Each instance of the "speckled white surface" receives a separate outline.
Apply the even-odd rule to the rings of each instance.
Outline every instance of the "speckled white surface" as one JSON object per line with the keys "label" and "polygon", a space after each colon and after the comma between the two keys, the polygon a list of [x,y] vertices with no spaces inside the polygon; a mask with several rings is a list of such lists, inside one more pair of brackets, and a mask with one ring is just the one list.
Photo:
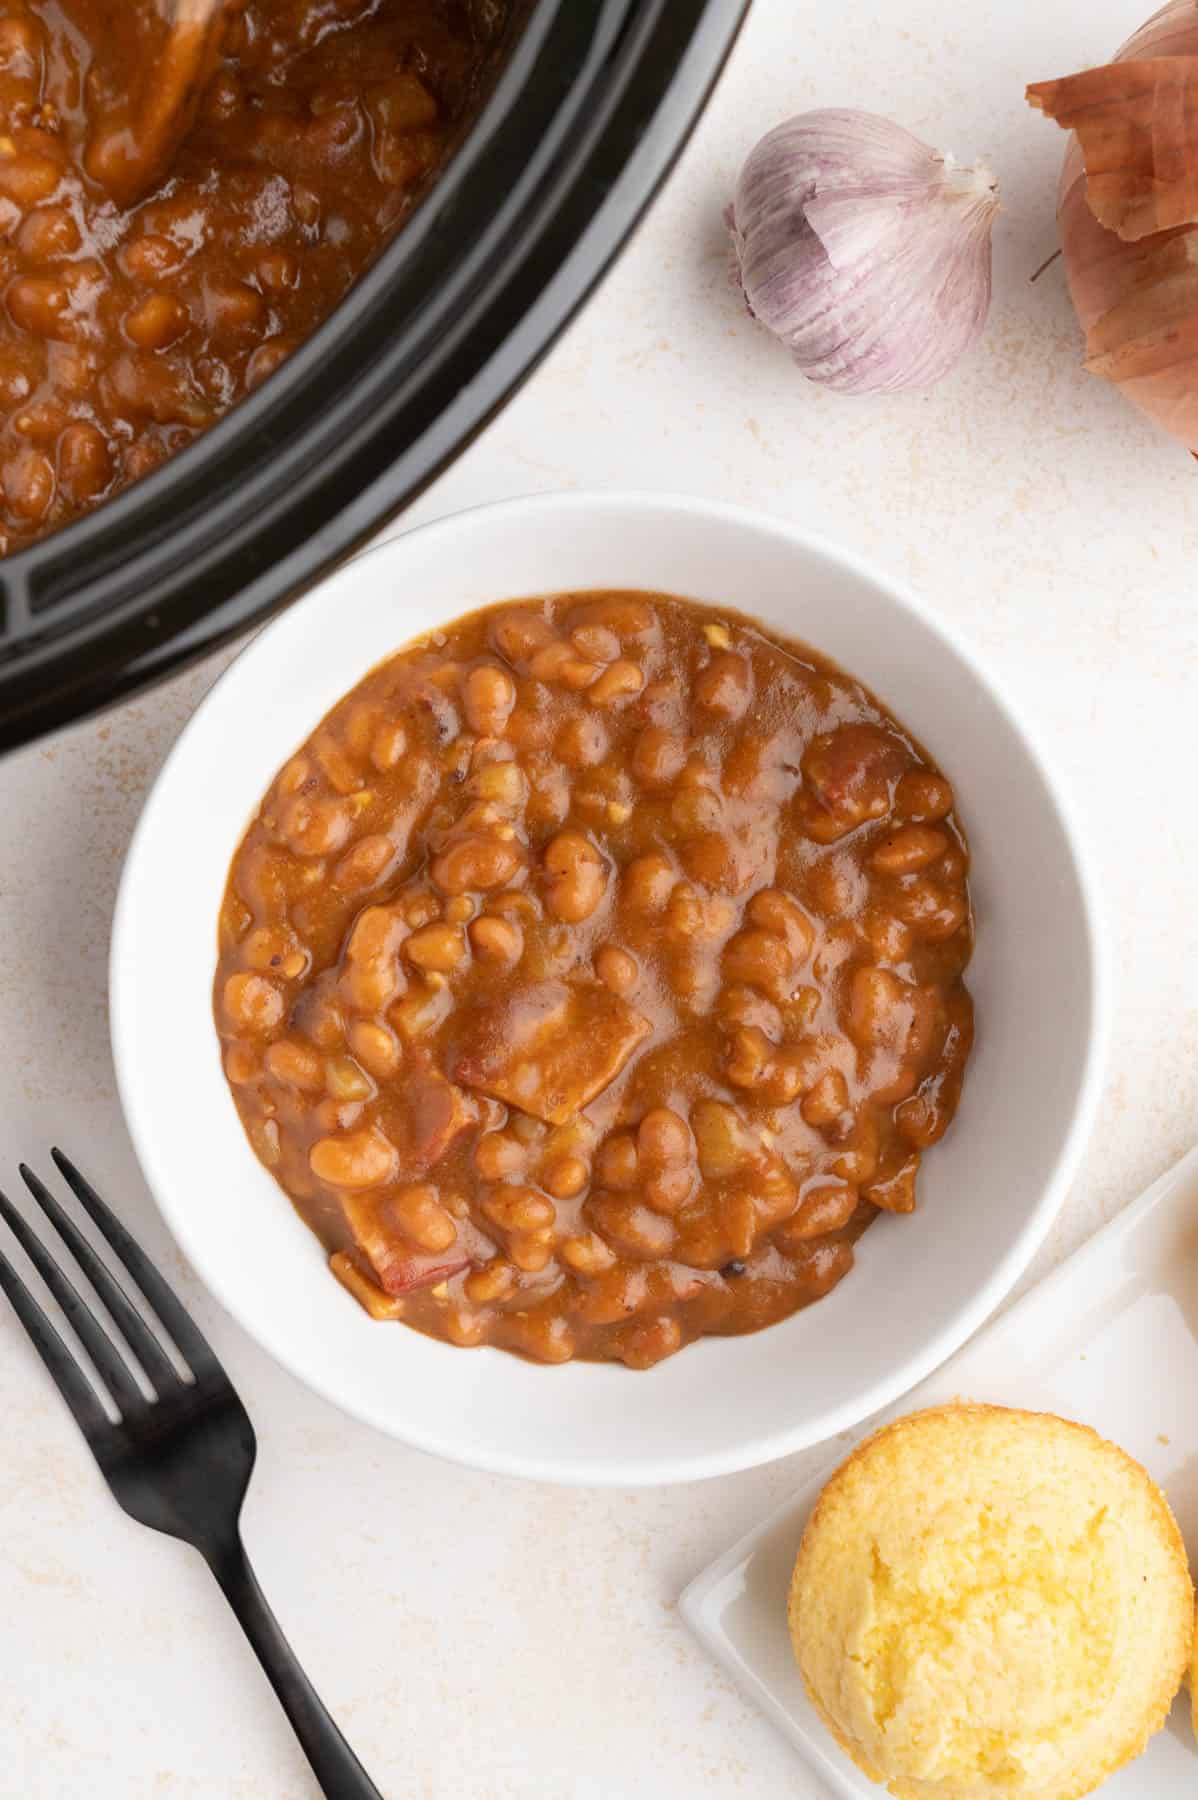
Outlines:
{"label": "speckled white surface", "polygon": [[[1039,1262],[1046,1269],[1170,1164],[1198,1135],[1198,846],[1193,795],[1198,752],[1198,470],[1078,365],[1078,344],[1058,263],[1030,287],[1027,277],[1054,248],[1053,193],[1063,139],[1022,105],[1023,84],[1102,60],[1150,8],[1121,0],[972,0],[819,7],[802,0],[758,0],[733,62],[681,166],[613,275],[520,398],[409,516],[413,521],[531,488],[646,485],[724,497],[815,523],[917,586],[965,632],[1031,714],[1078,802],[1110,908],[1116,990],[1114,1046],[1104,1102],[1083,1173]],[[682,1630],[672,1603],[682,1584],[793,1487],[810,1458],[687,1489],[628,1494],[561,1492],[470,1474],[415,1455],[342,1419],[265,1360],[180,1265],[136,1172],[114,1097],[105,1018],[105,950],[121,855],[149,779],[218,665],[212,664],[112,716],[0,765],[0,1034],[6,1051],[0,1180],[57,1140],[74,1149],[172,1274],[235,1377],[258,1427],[262,1453],[245,1520],[250,1553],[295,1645],[387,1795],[436,1800],[711,1800],[813,1793],[807,1774]],[[14,1321],[0,1310],[0,1732],[3,1793],[41,1800],[94,1796],[298,1800],[315,1790],[272,1699],[208,1575],[191,1553],[130,1523],[115,1507]],[[720,217],[738,162],[764,125],[810,105],[848,103],[887,112],[941,147],[992,159],[1006,203],[995,234],[995,302],[985,343],[953,379],[928,397],[852,403],[807,387],[744,315],[728,285]]]}

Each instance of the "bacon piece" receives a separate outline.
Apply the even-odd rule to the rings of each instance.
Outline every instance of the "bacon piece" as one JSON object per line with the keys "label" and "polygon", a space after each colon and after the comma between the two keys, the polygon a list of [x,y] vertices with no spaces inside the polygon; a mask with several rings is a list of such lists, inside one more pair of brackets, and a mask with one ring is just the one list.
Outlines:
{"label": "bacon piece", "polygon": [[565,1124],[613,1081],[652,1029],[648,1021],[605,987],[547,981],[519,991],[471,1016],[466,1047],[452,1070],[456,1081],[554,1125]]}

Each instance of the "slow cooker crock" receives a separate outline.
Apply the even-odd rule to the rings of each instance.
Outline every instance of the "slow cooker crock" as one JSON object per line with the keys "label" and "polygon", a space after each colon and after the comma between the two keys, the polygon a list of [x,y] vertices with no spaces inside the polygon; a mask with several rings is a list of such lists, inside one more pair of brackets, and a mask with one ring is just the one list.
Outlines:
{"label": "slow cooker crock", "polygon": [[292,599],[419,492],[458,453],[530,372],[617,252],[682,146],[732,45],[749,0],[535,0],[481,114],[415,214],[324,325],[267,383],[182,454],[90,516],[0,563],[0,749],[16,746],[172,673]]}

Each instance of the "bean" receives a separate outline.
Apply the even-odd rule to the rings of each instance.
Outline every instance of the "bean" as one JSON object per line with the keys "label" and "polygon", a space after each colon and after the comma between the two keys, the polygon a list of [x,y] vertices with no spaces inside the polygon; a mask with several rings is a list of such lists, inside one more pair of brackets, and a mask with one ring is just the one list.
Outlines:
{"label": "bean", "polygon": [[635,664],[623,658],[608,666],[589,689],[588,700],[592,705],[602,708],[616,705],[621,701],[639,693],[644,684],[643,671]]}
{"label": "bean", "polygon": [[863,1107],[859,1111],[850,1136],[843,1149],[831,1160],[829,1167],[832,1173],[847,1182],[863,1186],[873,1178],[877,1168],[879,1145],[877,1125],[872,1112]]}
{"label": "bean", "polygon": [[281,1140],[277,1122],[273,1119],[251,1119],[247,1125],[247,1131],[252,1147],[260,1161],[268,1168],[276,1168],[281,1158]]}
{"label": "bean", "polygon": [[870,908],[864,916],[862,924],[866,940],[874,957],[880,962],[900,963],[907,960],[911,952],[912,934],[909,928],[900,920],[878,908]]}
{"label": "bean", "polygon": [[539,1273],[545,1270],[553,1259],[553,1249],[551,1244],[541,1241],[538,1237],[514,1234],[509,1243],[509,1257],[518,1269],[528,1273]]}
{"label": "bean", "polygon": [[752,924],[781,938],[789,945],[796,959],[801,962],[810,954],[814,940],[814,927],[802,908],[791,895],[780,889],[761,889],[748,903],[746,914]]}
{"label": "bean", "polygon": [[677,733],[656,725],[650,725],[641,732],[633,746],[631,758],[632,773],[644,787],[655,788],[668,787],[677,777],[686,762],[686,741]]}
{"label": "bean", "polygon": [[446,1334],[452,1343],[460,1347],[475,1347],[486,1340],[487,1330],[487,1320],[485,1316],[461,1305],[450,1305],[445,1314],[445,1324]]}
{"label": "bean", "polygon": [[594,623],[578,625],[570,634],[571,643],[580,656],[593,663],[606,664],[615,661],[620,655],[620,640],[614,632],[602,624]]}
{"label": "bean", "polygon": [[906,772],[899,780],[895,794],[895,810],[899,817],[919,824],[934,823],[946,817],[953,807],[953,793],[950,784],[940,774],[924,769]]}
{"label": "bean", "polygon": [[402,1231],[420,1250],[435,1254],[447,1250],[458,1238],[457,1228],[450,1214],[440,1203],[438,1189],[430,1184],[413,1184],[400,1187],[391,1199],[390,1207]]}
{"label": "bean", "polygon": [[514,761],[490,763],[482,768],[472,777],[469,791],[478,798],[518,812],[523,808],[528,796],[528,781],[522,770]]}
{"label": "bean", "polygon": [[715,655],[697,676],[693,685],[693,697],[697,705],[723,719],[734,720],[743,717],[750,703],[752,688],[751,670],[744,657],[733,651],[725,651]]}
{"label": "bean", "polygon": [[719,795],[703,789],[688,788],[680,791],[673,798],[670,809],[671,823],[679,833],[687,834],[715,830],[721,826],[723,818],[723,806]]}
{"label": "bean", "polygon": [[574,1272],[589,1276],[601,1273],[611,1268],[615,1262],[615,1254],[597,1233],[590,1231],[582,1235],[573,1236],[564,1240],[559,1248],[560,1257]]}
{"label": "bean", "polygon": [[920,1153],[915,1149],[899,1167],[880,1179],[872,1180],[863,1190],[866,1198],[883,1210],[903,1214],[913,1212],[916,1207],[916,1179],[920,1163]]}
{"label": "bean", "polygon": [[827,1235],[848,1225],[856,1211],[858,1196],[856,1188],[845,1182],[825,1182],[809,1191],[801,1201],[797,1209],[777,1230],[777,1239],[787,1246]]}
{"label": "bean", "polygon": [[224,1068],[226,1076],[230,1083],[236,1086],[250,1085],[258,1080],[261,1070],[257,1053],[251,1046],[239,1043],[232,1043],[226,1052],[224,1060]]}
{"label": "bean", "polygon": [[864,1047],[881,1046],[904,1041],[910,1028],[915,989],[891,971],[867,965],[856,970],[851,979],[849,993],[848,1029],[856,1041]]}
{"label": "bean", "polygon": [[77,422],[66,426],[59,439],[57,449],[57,465],[58,483],[65,497],[74,504],[80,505],[97,497],[110,483],[114,470],[109,444],[100,430],[91,423]]}
{"label": "bean", "polygon": [[527,1355],[545,1363],[558,1364],[570,1360],[575,1350],[574,1336],[566,1320],[558,1314],[550,1313],[539,1315],[530,1313],[525,1320],[513,1320],[509,1327],[513,1334],[517,1348]]}
{"label": "bean", "polygon": [[333,871],[332,885],[340,891],[351,891],[372,886],[379,880],[395,855],[395,845],[389,837],[383,834],[372,834],[361,839],[344,854]]}
{"label": "bean", "polygon": [[408,1042],[415,1043],[433,1033],[444,1021],[452,1009],[452,994],[444,975],[431,971],[426,978],[427,984],[423,990],[415,990],[390,1008],[389,1016],[395,1027]]}
{"label": "bean", "polygon": [[638,1173],[638,1156],[636,1142],[630,1135],[621,1134],[607,1139],[599,1152],[598,1165],[599,1178],[605,1186],[625,1190],[635,1187]]}
{"label": "bean", "polygon": [[204,293],[205,320],[209,334],[216,341],[234,342],[259,330],[265,315],[266,304],[262,296],[246,283],[233,280],[220,283],[208,283]]}
{"label": "bean", "polygon": [[505,886],[516,873],[521,864],[521,852],[515,843],[484,832],[471,832],[453,841],[434,858],[430,871],[433,881],[444,893],[457,894],[473,890],[484,891]]}
{"label": "bean", "polygon": [[288,800],[280,811],[280,828],[289,847],[299,855],[309,857],[323,856],[341,849],[349,836],[351,828],[351,814],[343,800],[297,793]]}
{"label": "bean", "polygon": [[404,935],[403,923],[392,907],[370,907],[360,914],[347,942],[341,979],[351,1003],[363,1013],[377,1013],[401,990],[403,979],[399,964],[399,947]]}
{"label": "bean", "polygon": [[340,1137],[327,1137],[318,1141],[310,1152],[309,1161],[313,1174],[328,1185],[349,1190],[366,1189],[382,1185],[393,1176],[398,1159],[395,1149],[380,1132],[366,1131]]}
{"label": "bean", "polygon": [[724,948],[722,968],[725,980],[759,988],[776,1002],[785,1001],[794,986],[797,963],[795,954],[784,940],[770,931],[754,928],[737,933]]}
{"label": "bean", "polygon": [[523,955],[524,937],[519,925],[507,919],[483,915],[469,925],[469,935],[475,954],[486,961],[514,967]]}
{"label": "bean", "polygon": [[357,1020],[350,1026],[349,1037],[350,1047],[358,1061],[377,1079],[385,1080],[392,1076],[400,1065],[402,1054],[398,1041],[385,1026],[371,1020]]}
{"label": "bean", "polygon": [[818,1240],[801,1248],[791,1263],[809,1301],[822,1298],[840,1282],[853,1266],[854,1254],[852,1245],[844,1240]]}
{"label": "bean", "polygon": [[464,1277],[463,1288],[468,1298],[477,1305],[484,1305],[507,1298],[515,1289],[519,1277],[515,1268],[507,1259],[496,1257]]}
{"label": "bean", "polygon": [[745,1026],[734,1031],[729,1043],[725,1066],[726,1079],[733,1085],[748,1089],[756,1088],[769,1074],[774,1062],[774,1046],[758,1026]]}
{"label": "bean", "polygon": [[301,276],[300,264],[293,254],[283,249],[273,248],[262,251],[256,258],[255,269],[259,285],[270,293],[281,295],[294,289],[299,283]]}
{"label": "bean", "polygon": [[675,1213],[692,1198],[697,1184],[696,1170],[688,1164],[662,1168],[647,1179],[642,1190],[645,1203],[654,1211],[667,1216]]}
{"label": "bean", "polygon": [[507,661],[517,665],[526,660],[556,636],[553,629],[543,617],[521,609],[514,609],[500,614],[492,623],[490,633],[492,641]]}
{"label": "bean", "polygon": [[465,936],[460,928],[445,923],[429,924],[408,939],[403,949],[407,959],[422,969],[448,972],[455,970],[466,954]]}
{"label": "bean", "polygon": [[799,1110],[806,1123],[817,1129],[833,1125],[843,1118],[850,1102],[844,1075],[838,1069],[828,1069],[820,1076],[804,1097]]}
{"label": "bean", "polygon": [[56,482],[53,465],[42,452],[32,448],[25,448],[7,456],[0,471],[0,485],[6,505],[16,517],[35,524],[44,517],[54,497]]}
{"label": "bean", "polygon": [[558,732],[554,744],[555,754],[565,766],[576,769],[593,767],[602,762],[608,750],[609,742],[607,731],[603,721],[594,714],[581,714],[565,721]]}
{"label": "bean", "polygon": [[928,880],[917,879],[894,896],[893,908],[918,936],[929,942],[941,942],[950,937],[966,923],[968,916],[968,904],[963,893],[950,891]]}
{"label": "bean", "polygon": [[421,891],[409,895],[401,902],[401,909],[405,923],[415,932],[441,916],[441,904],[431,892]]}
{"label": "bean", "polygon": [[516,686],[508,672],[491,664],[471,669],[463,687],[463,702],[466,719],[472,731],[487,736],[502,736],[516,701]]}
{"label": "bean", "polygon": [[581,1193],[588,1184],[590,1172],[586,1163],[580,1157],[568,1156],[550,1165],[542,1177],[545,1188],[555,1199],[571,1199]]}
{"label": "bean", "polygon": [[682,1326],[676,1318],[666,1316],[636,1326],[620,1338],[620,1357],[630,1370],[645,1371],[681,1348],[683,1341]]}
{"label": "bean", "polygon": [[622,898],[637,911],[649,913],[662,911],[670,898],[676,883],[675,869],[667,856],[659,852],[652,852],[634,860],[624,872],[621,884]]}
{"label": "bean", "polygon": [[606,1242],[619,1254],[635,1260],[654,1260],[669,1255],[675,1241],[675,1229],[669,1218],[653,1211],[636,1199],[615,1194],[603,1193],[589,1197],[585,1208],[592,1224]]}
{"label": "bean", "polygon": [[351,1056],[334,1056],[326,1063],[325,1080],[330,1095],[337,1101],[362,1101],[372,1097],[376,1091],[374,1083]]}
{"label": "bean", "polygon": [[691,1110],[691,1128],[695,1137],[699,1167],[708,1180],[719,1180],[738,1173],[748,1160],[748,1149],[741,1120],[735,1109],[725,1103],[712,1100],[700,1100]]}
{"label": "bean", "polygon": [[603,900],[607,883],[607,863],[588,837],[576,831],[565,831],[557,835],[545,849],[544,866],[547,874],[546,905],[554,915],[570,923],[577,923],[589,917]]}
{"label": "bean", "polygon": [[511,1134],[503,1131],[491,1131],[480,1137],[474,1151],[475,1168],[484,1180],[496,1182],[507,1176],[523,1171],[528,1159],[528,1148]]}
{"label": "bean", "polygon": [[[23,210],[35,207],[52,196],[63,177],[63,168],[55,158],[34,153],[19,153],[13,145],[7,156],[0,147],[0,194]],[[11,139],[0,139],[0,145],[13,143]]]}
{"label": "bean", "polygon": [[177,272],[183,265],[189,253],[186,248],[163,235],[151,233],[126,243],[120,251],[118,259],[123,272],[139,283],[158,280]]}
{"label": "bean", "polygon": [[150,350],[164,349],[187,331],[191,322],[187,309],[177,297],[162,293],[148,295],[125,315],[123,328],[128,339],[140,348]]}
{"label": "bean", "polygon": [[639,1162],[660,1166],[690,1162],[694,1154],[694,1140],[686,1120],[674,1110],[666,1107],[656,1107],[645,1113],[636,1132]]}
{"label": "bean", "polygon": [[942,858],[950,844],[945,833],[929,825],[910,825],[881,838],[871,854],[870,863],[881,874],[904,875],[928,868]]}
{"label": "bean", "polygon": [[225,1013],[233,1027],[244,1036],[260,1036],[274,1028],[282,1019],[284,1008],[283,996],[275,985],[261,975],[248,972],[238,972],[228,977],[223,988],[223,1004]]}
{"label": "bean", "polygon": [[342,796],[354,794],[363,787],[363,775],[355,761],[344,746],[331,736],[319,737],[312,747],[313,754],[319,767],[336,793]]}
{"label": "bean", "polygon": [[395,767],[402,757],[407,745],[407,737],[404,725],[398,719],[382,724],[373,739],[370,750],[370,760],[377,771],[384,773]]}
{"label": "bean", "polygon": [[551,1200],[531,1187],[501,1185],[490,1190],[481,1203],[481,1210],[488,1219],[505,1231],[514,1232],[533,1232],[553,1225],[556,1219],[556,1208]]}
{"label": "bean", "polygon": [[575,616],[579,625],[600,625],[611,631],[621,641],[631,637],[643,637],[651,631],[655,623],[655,615],[650,605],[631,594],[616,592],[588,603]]}
{"label": "bean", "polygon": [[601,981],[614,993],[624,995],[631,992],[639,980],[639,969],[635,958],[628,952],[614,945],[603,945],[595,955],[594,964],[596,973]]}
{"label": "bean", "polygon": [[284,1038],[270,1045],[265,1056],[265,1064],[268,1071],[275,1079],[301,1090],[316,1091],[324,1086],[324,1067],[318,1054],[311,1046],[300,1040]]}
{"label": "bean", "polygon": [[41,265],[58,258],[72,255],[79,250],[81,241],[78,226],[71,212],[64,207],[43,206],[29,213],[16,234],[17,247],[34,265]]}
{"label": "bean", "polygon": [[733,984],[724,988],[719,995],[718,1008],[720,1019],[730,1029],[738,1027],[756,1027],[768,1038],[776,1042],[782,1034],[782,1019],[778,1009],[755,989],[746,985]]}

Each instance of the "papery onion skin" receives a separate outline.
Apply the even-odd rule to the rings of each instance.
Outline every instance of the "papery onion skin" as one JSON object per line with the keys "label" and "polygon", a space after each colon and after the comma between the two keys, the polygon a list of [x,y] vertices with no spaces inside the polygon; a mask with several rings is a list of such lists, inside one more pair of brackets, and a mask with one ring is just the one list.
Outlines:
{"label": "papery onion skin", "polygon": [[991,227],[998,203],[994,181],[987,169],[961,169],[891,121],[852,109],[823,109],[794,118],[767,134],[751,153],[740,175],[728,216],[742,287],[751,312],[786,346],[807,378],[847,394],[886,393],[929,386],[945,375],[978,338],[987,318],[991,289]]}
{"label": "papery onion skin", "polygon": [[[1058,217],[1064,262],[1071,299],[1087,339],[1087,368],[1113,381],[1123,394],[1156,424],[1198,455],[1198,361],[1188,360],[1181,336],[1176,344],[1177,358],[1169,366],[1146,373],[1120,375],[1111,372],[1109,358],[1100,358],[1094,339],[1101,320],[1136,297],[1147,257],[1160,252],[1171,240],[1198,233],[1198,226],[1186,226],[1128,243],[1099,223],[1087,202],[1084,157],[1076,134],[1071,134],[1063,163],[1058,193]],[[1115,55],[1116,62],[1149,57],[1198,55],[1198,0],[1171,0],[1130,37]],[[1198,272],[1196,268],[1194,292],[1194,352],[1198,355]]]}

